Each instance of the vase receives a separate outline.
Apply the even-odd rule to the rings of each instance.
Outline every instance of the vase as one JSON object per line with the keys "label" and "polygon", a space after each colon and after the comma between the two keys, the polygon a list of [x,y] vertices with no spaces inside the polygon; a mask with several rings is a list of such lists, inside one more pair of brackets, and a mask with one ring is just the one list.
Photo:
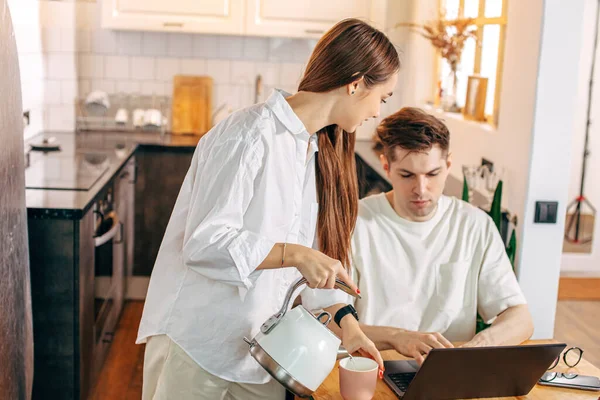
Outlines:
{"label": "vase", "polygon": [[460,112],[457,102],[457,90],[458,82],[457,69],[457,65],[451,69],[450,76],[450,81],[444,93],[442,103],[442,107],[444,111],[449,112]]}

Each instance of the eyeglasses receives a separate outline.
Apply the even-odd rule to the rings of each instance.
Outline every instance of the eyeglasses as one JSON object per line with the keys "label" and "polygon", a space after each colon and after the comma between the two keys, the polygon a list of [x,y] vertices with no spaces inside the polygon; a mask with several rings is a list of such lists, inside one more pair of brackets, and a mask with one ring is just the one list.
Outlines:
{"label": "eyeglasses", "polygon": [[[565,364],[569,367],[574,367],[579,364],[582,358],[583,352],[582,348],[576,347],[571,347],[561,355]],[[561,356],[559,355],[548,369],[549,370],[555,368],[558,364],[560,360]]]}

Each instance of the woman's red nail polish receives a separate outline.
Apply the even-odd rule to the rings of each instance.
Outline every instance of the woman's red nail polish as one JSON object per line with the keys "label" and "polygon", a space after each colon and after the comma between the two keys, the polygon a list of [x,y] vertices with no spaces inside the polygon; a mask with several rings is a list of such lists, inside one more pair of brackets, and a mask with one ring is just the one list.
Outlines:
{"label": "woman's red nail polish", "polygon": [[385,373],[381,370],[379,370],[379,379],[383,379],[383,373]]}
{"label": "woman's red nail polish", "polygon": [[359,289],[358,290],[357,288],[356,293],[360,294],[361,293]]}

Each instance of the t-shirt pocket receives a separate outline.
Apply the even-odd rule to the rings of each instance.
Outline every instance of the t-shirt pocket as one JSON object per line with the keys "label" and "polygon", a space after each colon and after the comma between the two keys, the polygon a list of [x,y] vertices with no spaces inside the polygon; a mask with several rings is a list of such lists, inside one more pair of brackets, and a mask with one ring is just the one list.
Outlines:
{"label": "t-shirt pocket", "polygon": [[471,266],[471,260],[466,260],[440,264],[439,270],[436,276],[436,298],[438,305],[438,310],[451,318],[455,317],[462,309],[473,306],[474,296],[472,286],[469,281]]}

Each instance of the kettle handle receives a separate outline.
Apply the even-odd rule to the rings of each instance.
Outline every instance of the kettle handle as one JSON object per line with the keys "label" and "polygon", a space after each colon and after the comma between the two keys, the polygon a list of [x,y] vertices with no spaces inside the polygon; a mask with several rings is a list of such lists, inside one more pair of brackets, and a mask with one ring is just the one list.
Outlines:
{"label": "kettle handle", "polygon": [[[282,316],[287,312],[290,302],[294,293],[297,289],[303,285],[307,284],[306,278],[302,277],[295,282],[290,288],[287,293],[282,307],[277,314],[282,314]],[[356,298],[361,298],[361,296],[355,292],[344,282],[336,277],[335,284],[335,288],[339,289],[352,296]]]}
{"label": "kettle handle", "polygon": [[[323,324],[321,325],[328,326],[332,318],[331,314],[328,312],[325,311],[321,313],[316,317],[316,319]],[[327,318],[323,323],[320,319],[324,316],[328,317]]]}
{"label": "kettle handle", "polygon": [[[287,293],[283,304],[280,310],[275,314],[268,319],[261,327],[261,332],[264,334],[268,334],[279,322],[283,317],[287,311],[289,307],[290,302],[295,291],[300,287],[308,283],[307,282],[306,278],[302,277],[295,282],[289,289]],[[335,284],[335,288],[339,289],[352,296],[356,298],[361,298],[361,296],[353,291],[346,283],[337,278],[336,279]]]}

